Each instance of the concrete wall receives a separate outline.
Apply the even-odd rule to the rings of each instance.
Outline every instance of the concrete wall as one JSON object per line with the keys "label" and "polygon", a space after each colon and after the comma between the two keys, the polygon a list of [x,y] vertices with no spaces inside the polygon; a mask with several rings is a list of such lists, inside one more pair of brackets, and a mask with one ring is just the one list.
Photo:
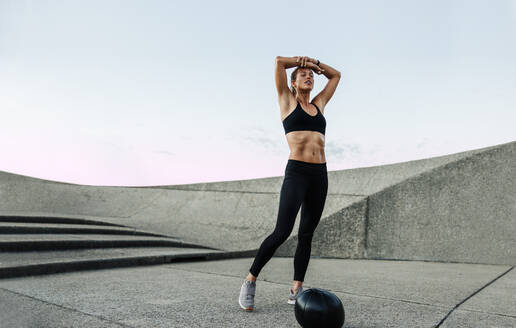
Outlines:
{"label": "concrete wall", "polygon": [[[419,259],[488,263],[513,263],[515,246],[513,237],[516,217],[515,152],[516,142],[504,144],[448,155],[394,164],[329,172],[329,190],[322,218],[315,232],[312,247],[312,255],[333,257]],[[138,187],[90,186],[47,181],[0,171],[0,214],[65,216],[98,220],[171,235],[190,242],[227,250],[255,250],[275,226],[283,176],[248,180],[165,186]],[[276,255],[294,256],[300,216],[300,211],[291,236],[278,250]]]}
{"label": "concrete wall", "polygon": [[501,264],[516,264],[516,143],[513,142],[445,165],[413,177],[370,196],[369,205],[367,258],[427,260]]}

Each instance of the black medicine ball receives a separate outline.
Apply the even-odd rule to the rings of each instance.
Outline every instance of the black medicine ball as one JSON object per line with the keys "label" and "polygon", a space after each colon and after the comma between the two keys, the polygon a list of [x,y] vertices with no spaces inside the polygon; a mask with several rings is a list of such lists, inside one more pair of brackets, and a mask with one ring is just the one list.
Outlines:
{"label": "black medicine ball", "polygon": [[295,307],[295,315],[298,322],[303,328],[339,328],[343,326],[345,318],[344,308],[339,298],[335,294],[323,289],[312,288],[305,290],[297,297]]}

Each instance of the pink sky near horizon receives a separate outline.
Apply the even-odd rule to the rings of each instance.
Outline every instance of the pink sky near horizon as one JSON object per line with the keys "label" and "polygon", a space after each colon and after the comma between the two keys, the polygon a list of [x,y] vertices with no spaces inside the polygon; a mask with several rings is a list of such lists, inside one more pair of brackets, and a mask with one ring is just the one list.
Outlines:
{"label": "pink sky near horizon", "polygon": [[[166,185],[253,179],[277,176],[282,176],[288,159],[288,150],[271,153],[247,152],[243,156],[238,147],[252,147],[251,143],[225,141],[225,145],[232,144],[232,150],[219,153],[212,150],[202,153],[190,152],[186,157],[175,156],[165,151],[151,151],[140,147],[122,146],[85,140],[79,143],[68,144],[63,135],[51,138],[46,137],[39,140],[39,144],[29,152],[16,146],[34,141],[15,140],[6,151],[11,154],[6,165],[19,168],[16,172],[3,170],[7,172],[48,180],[79,184],[105,186],[143,186]],[[377,145],[355,152],[356,156],[347,158],[344,162],[332,161],[332,154],[327,154],[327,168],[331,171],[390,164],[450,154],[478,148],[466,148],[450,141],[442,141],[441,146],[430,146],[422,142],[418,151],[396,147],[389,149],[382,149]],[[97,157],[83,156],[86,154],[97,154]],[[38,165],[33,165],[36,158]],[[484,147],[492,146],[485,143]],[[285,141],[284,147],[288,148]]]}

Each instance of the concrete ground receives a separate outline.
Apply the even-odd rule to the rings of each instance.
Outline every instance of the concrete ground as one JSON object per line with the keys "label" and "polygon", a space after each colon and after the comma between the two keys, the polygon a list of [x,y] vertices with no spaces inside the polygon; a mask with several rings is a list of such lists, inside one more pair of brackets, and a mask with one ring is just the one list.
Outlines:
{"label": "concrete ground", "polygon": [[[300,327],[295,318],[294,306],[286,303],[293,276],[293,258],[274,256],[263,269],[258,277],[254,312],[246,312],[239,307],[238,302],[240,287],[252,262],[252,257],[244,258],[173,263],[169,264],[73,272],[27,277],[0,279],[0,327]],[[516,273],[513,266],[412,261],[366,260],[311,258],[304,284],[305,288],[317,287],[331,291],[341,299],[345,310],[345,327],[516,327]]]}

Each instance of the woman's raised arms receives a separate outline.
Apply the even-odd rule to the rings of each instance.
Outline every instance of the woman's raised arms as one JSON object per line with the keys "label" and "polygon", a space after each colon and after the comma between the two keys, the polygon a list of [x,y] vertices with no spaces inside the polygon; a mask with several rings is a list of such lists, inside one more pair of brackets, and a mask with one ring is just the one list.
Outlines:
{"label": "woman's raised arms", "polygon": [[298,66],[303,67],[308,67],[314,70],[320,69],[322,71],[316,73],[325,75],[329,80],[323,89],[312,101],[317,103],[322,113],[324,108],[333,95],[337,87],[340,80],[341,73],[330,66],[312,58],[304,56],[287,57],[277,56],[276,58],[275,73],[276,88],[277,88],[279,102],[281,107],[286,108],[290,107],[289,103],[292,92],[290,91],[287,80],[286,69],[289,68]]}

